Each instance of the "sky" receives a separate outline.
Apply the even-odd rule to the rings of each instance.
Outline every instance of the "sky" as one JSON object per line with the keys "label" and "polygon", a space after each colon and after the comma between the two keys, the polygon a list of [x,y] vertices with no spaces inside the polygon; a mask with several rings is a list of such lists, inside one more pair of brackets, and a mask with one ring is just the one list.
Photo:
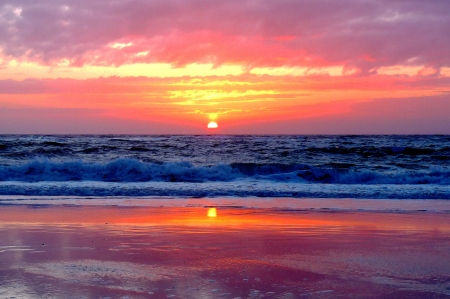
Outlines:
{"label": "sky", "polygon": [[[308,134],[450,134],[450,0],[148,0],[0,0],[0,134]],[[220,128],[208,130],[207,123],[214,120]]]}

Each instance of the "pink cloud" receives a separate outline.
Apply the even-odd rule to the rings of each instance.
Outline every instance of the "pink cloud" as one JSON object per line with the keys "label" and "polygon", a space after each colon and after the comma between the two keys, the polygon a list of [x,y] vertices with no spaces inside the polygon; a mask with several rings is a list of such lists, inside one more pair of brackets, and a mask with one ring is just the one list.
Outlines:
{"label": "pink cloud", "polygon": [[[228,63],[238,63],[250,66],[317,65],[343,64],[349,67],[357,67],[366,72],[377,67],[406,64],[425,65],[436,68],[450,65],[450,6],[447,1],[399,1],[377,0],[371,1],[349,0],[334,1],[322,0],[279,0],[275,1],[225,0],[210,1],[190,0],[155,0],[151,1],[137,0],[110,1],[96,0],[45,0],[39,1],[15,0],[0,3],[0,46],[6,58],[26,59],[52,64],[62,59],[68,59],[78,66],[87,63],[115,65],[140,61],[149,62],[167,62],[177,65],[199,62]],[[113,49],[109,45],[120,41],[132,42],[133,46]]]}
{"label": "pink cloud", "polygon": [[[155,93],[164,93],[171,90],[194,90],[225,88],[222,84],[224,81],[230,84],[229,89],[244,91],[249,89],[254,90],[265,90],[282,91],[285,96],[289,90],[297,94],[303,90],[313,91],[336,90],[348,91],[407,90],[441,90],[448,93],[450,84],[450,77],[419,77],[397,76],[385,76],[381,75],[366,77],[332,77],[325,75],[310,76],[306,79],[287,76],[278,76],[243,74],[238,76],[181,77],[168,77],[164,78],[152,77],[112,77],[81,80],[60,78],[61,79],[28,79],[20,81],[14,80],[0,80],[0,94],[28,94],[32,95],[41,94],[130,94]],[[235,83],[247,83],[244,85],[235,85]]]}

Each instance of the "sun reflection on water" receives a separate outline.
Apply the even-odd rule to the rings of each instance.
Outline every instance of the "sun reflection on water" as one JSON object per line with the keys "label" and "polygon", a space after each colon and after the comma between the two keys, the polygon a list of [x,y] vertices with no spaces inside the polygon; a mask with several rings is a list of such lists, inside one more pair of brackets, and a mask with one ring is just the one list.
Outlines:
{"label": "sun reflection on water", "polygon": [[207,215],[209,217],[213,217],[213,218],[217,217],[217,209],[215,208],[208,208]]}

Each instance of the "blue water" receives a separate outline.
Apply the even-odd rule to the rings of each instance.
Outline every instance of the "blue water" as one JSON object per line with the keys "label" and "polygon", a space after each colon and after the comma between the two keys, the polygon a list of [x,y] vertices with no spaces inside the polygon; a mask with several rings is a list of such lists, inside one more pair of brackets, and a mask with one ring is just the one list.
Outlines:
{"label": "blue water", "polygon": [[252,197],[366,198],[427,199],[450,199],[450,136],[214,136],[146,136],[124,135],[90,136],[82,135],[60,136],[2,135],[0,139],[0,195],[59,195],[82,196],[150,196],[215,197],[219,196]]}

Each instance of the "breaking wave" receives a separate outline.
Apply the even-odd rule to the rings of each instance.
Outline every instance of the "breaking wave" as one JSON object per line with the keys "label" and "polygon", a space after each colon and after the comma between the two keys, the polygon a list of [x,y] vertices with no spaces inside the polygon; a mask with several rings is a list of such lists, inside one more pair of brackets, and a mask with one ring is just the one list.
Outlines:
{"label": "breaking wave", "polygon": [[87,163],[82,161],[54,162],[47,159],[36,159],[20,165],[8,165],[0,166],[0,181],[19,181],[28,182],[51,181],[63,182],[68,181],[132,182],[221,182],[226,182],[245,179],[251,179],[278,182],[307,183],[352,184],[430,184],[450,185],[450,170],[440,167],[432,167],[427,171],[400,171],[394,172],[350,169],[340,165],[333,167],[320,167],[303,164],[270,164],[242,163],[220,164],[208,166],[197,166],[189,162],[172,162],[148,163],[133,159],[119,159],[104,163]]}

